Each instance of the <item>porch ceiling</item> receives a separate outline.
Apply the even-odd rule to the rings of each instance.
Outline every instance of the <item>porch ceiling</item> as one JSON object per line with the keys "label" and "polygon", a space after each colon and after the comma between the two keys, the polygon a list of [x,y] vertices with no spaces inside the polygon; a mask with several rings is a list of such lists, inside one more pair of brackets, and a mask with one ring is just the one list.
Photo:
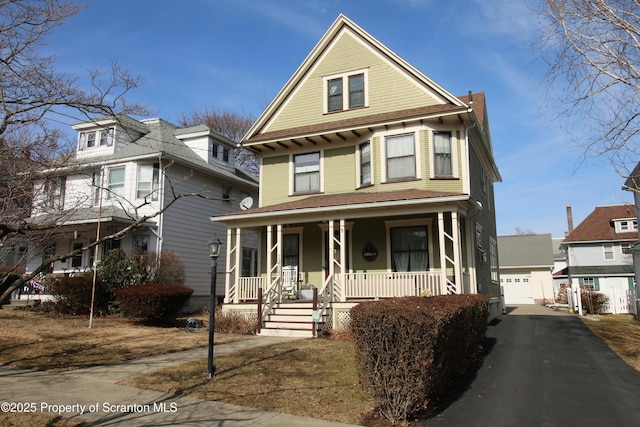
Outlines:
{"label": "porch ceiling", "polygon": [[400,211],[428,212],[432,212],[443,209],[443,205],[469,201],[470,196],[464,193],[411,189],[405,190],[371,193],[345,193],[325,195],[316,195],[293,201],[274,205],[233,212],[216,217],[211,217],[211,221],[218,221],[228,223],[242,222],[271,223],[275,220],[282,221],[282,216],[295,217],[296,221],[305,218],[312,220],[317,217],[332,218],[339,216],[343,218],[370,216],[368,217],[396,214]]}

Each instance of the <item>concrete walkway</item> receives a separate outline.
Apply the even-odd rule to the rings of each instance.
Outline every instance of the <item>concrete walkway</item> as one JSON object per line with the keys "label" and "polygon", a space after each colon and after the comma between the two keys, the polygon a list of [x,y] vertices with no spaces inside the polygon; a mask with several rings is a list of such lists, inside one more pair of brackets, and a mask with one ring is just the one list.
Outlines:
{"label": "concrete walkway", "polygon": [[[188,351],[156,356],[110,365],[100,366],[57,374],[0,366],[0,402],[33,403],[37,412],[87,421],[103,426],[279,426],[297,427],[302,426],[347,426],[343,424],[243,407],[224,403],[197,399],[185,396],[168,394],[116,384],[122,380],[193,360],[207,358],[207,348],[201,348]],[[292,338],[255,336],[245,340],[215,346],[215,354],[220,355],[249,348],[274,344]]]}

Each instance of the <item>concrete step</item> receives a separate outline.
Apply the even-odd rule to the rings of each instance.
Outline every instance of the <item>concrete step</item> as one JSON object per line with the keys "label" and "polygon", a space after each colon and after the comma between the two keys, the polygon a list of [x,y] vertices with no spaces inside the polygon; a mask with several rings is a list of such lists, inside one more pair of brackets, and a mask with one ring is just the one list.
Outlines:
{"label": "concrete step", "polygon": [[300,330],[280,329],[262,328],[260,333],[256,335],[263,336],[276,336],[291,337],[312,338],[313,336],[311,329],[307,330]]}

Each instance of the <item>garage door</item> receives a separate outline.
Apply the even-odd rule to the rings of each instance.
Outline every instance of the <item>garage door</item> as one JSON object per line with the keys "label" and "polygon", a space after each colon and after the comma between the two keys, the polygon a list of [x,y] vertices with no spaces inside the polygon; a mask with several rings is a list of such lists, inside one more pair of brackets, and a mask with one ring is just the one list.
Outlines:
{"label": "garage door", "polygon": [[501,282],[503,290],[505,303],[507,305],[534,304],[533,291],[530,276],[526,275],[517,275],[501,275]]}

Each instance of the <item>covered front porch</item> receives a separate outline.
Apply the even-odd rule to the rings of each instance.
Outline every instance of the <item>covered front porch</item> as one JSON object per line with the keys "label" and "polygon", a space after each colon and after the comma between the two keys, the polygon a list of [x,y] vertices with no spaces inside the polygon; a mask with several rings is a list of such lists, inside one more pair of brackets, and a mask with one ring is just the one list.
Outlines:
{"label": "covered front porch", "polygon": [[[315,293],[313,309],[320,318],[330,318],[330,324],[338,325],[336,306],[347,307],[363,300],[405,296],[421,296],[462,293],[477,293],[475,274],[475,255],[477,251],[473,244],[472,221],[475,206],[466,195],[448,197],[405,199],[394,202],[353,203],[337,207],[283,209],[287,206],[256,209],[212,219],[227,222],[226,251],[225,309],[257,311],[265,322],[280,304],[310,300]],[[243,244],[243,234],[248,231],[255,233],[261,243],[256,254],[249,258]],[[328,196],[317,196],[316,203],[328,202]]]}

